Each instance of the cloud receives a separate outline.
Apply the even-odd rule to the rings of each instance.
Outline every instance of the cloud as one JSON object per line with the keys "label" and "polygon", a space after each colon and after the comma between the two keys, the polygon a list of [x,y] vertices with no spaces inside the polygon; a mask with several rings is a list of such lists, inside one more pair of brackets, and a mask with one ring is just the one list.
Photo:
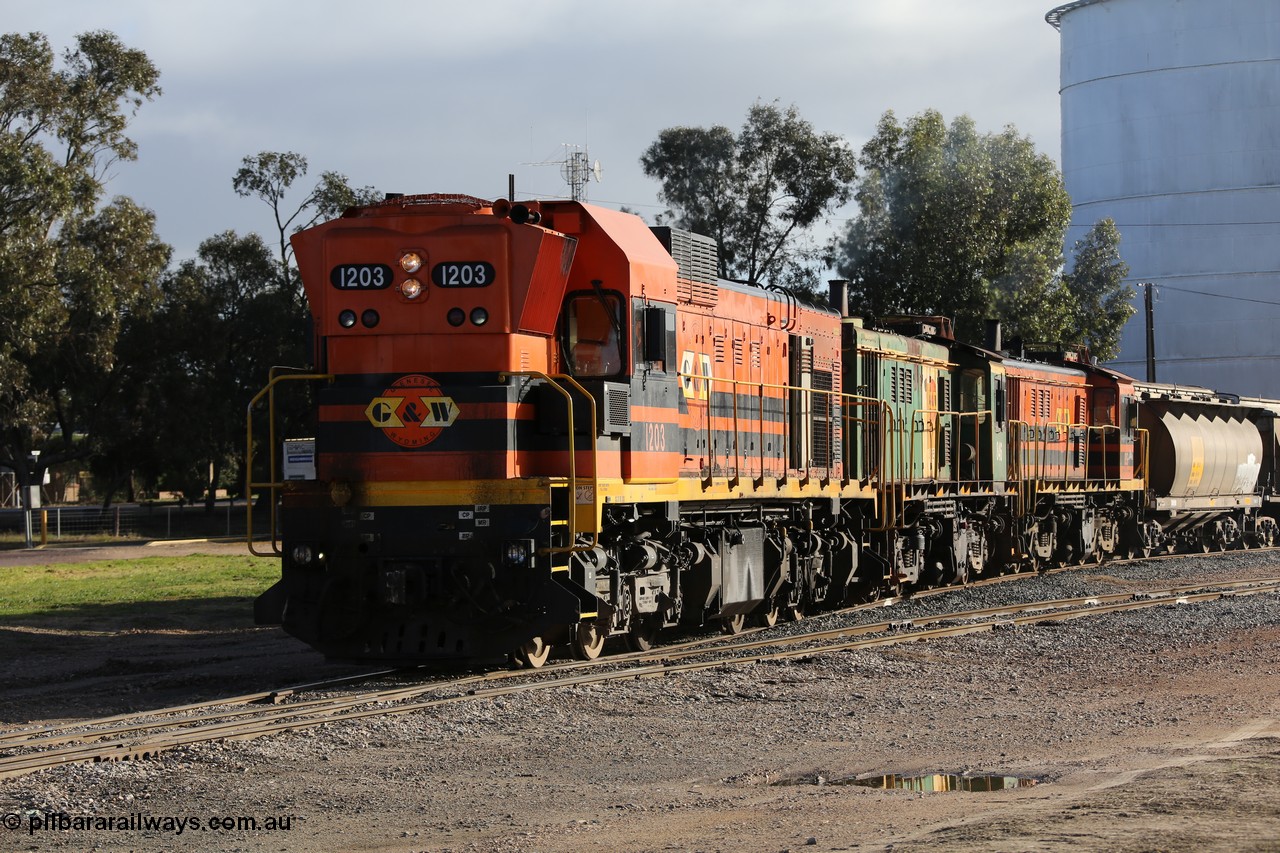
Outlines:
{"label": "cloud", "polygon": [[794,105],[820,131],[838,133],[859,148],[887,108],[905,117],[932,106],[949,118],[968,112],[985,131],[1013,123],[1052,156],[1058,156],[1058,39],[1037,5],[999,0],[803,0],[659,0],[628,4],[590,0],[427,2],[314,0],[304,5],[241,0],[176,4],[165,0],[69,0],[37,5],[5,1],[6,29],[45,32],[60,51],[81,31],[105,28],[146,53],[160,69],[164,96],[143,107],[129,131],[140,144],[140,161],[122,165],[113,192],[124,192],[157,211],[161,231],[180,253],[224,229],[271,231],[265,211],[234,195],[229,182],[242,157],[264,150],[294,150],[308,157],[313,175],[335,169],[357,184],[404,192],[456,191],[495,197],[506,192],[508,173],[515,173],[520,195],[567,194],[557,167],[537,164],[563,156],[565,144],[585,146],[604,166],[605,182],[588,186],[590,199],[651,214],[660,211],[654,182],[642,176],[638,157],[664,128],[681,124],[738,128],[756,99]]}

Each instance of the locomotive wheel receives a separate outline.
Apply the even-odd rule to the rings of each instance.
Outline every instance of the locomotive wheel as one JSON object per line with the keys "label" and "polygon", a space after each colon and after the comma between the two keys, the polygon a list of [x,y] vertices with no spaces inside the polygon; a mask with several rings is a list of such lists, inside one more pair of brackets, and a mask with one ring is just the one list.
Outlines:
{"label": "locomotive wheel", "polygon": [[517,662],[526,667],[535,669],[543,666],[549,657],[552,647],[544,641],[543,637],[535,637],[518,648],[515,653],[515,658]]}
{"label": "locomotive wheel", "polygon": [[721,617],[719,621],[720,632],[727,635],[735,635],[741,633],[744,629],[746,621],[746,614],[735,614],[737,615]]}
{"label": "locomotive wheel", "polygon": [[571,629],[571,646],[574,657],[580,660],[595,660],[601,655],[605,641],[605,635],[596,622],[581,622]]}

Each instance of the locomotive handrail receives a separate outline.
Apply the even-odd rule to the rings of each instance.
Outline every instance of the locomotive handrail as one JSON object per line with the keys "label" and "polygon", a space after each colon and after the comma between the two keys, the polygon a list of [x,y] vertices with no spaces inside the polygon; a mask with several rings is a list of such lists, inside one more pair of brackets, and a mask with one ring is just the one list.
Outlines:
{"label": "locomotive handrail", "polygon": [[916,411],[923,421],[924,416],[930,415],[934,416],[935,432],[941,433],[943,429],[938,425],[942,417],[953,418],[954,428],[953,436],[958,437],[962,432],[964,420],[971,417],[974,421],[975,442],[974,447],[974,472],[976,476],[972,480],[967,480],[961,477],[954,460],[948,456],[949,463],[953,465],[952,480],[957,486],[967,482],[978,486],[982,481],[981,474],[982,470],[981,459],[981,441],[977,439],[979,428],[985,417],[992,414],[992,410],[986,410],[975,412],[968,412],[949,410],[935,410],[921,409]]}
{"label": "locomotive handrail", "polygon": [[[1010,430],[1010,457],[1017,460],[1016,471],[1016,481],[1035,481],[1036,489],[1052,484],[1057,485],[1061,480],[1061,487],[1066,489],[1070,481],[1068,461],[1071,425],[1066,422],[1042,422],[1032,423],[1012,418],[1008,423],[1021,429]],[[1060,479],[1057,475],[1056,465],[1051,466],[1047,458],[1050,447],[1062,446],[1064,456]],[[1059,433],[1061,437],[1049,438],[1049,430]],[[1022,507],[1022,515],[1026,515],[1026,507]]]}
{"label": "locomotive handrail", "polygon": [[[883,456],[878,486],[881,522],[879,526],[866,527],[867,532],[886,532],[898,528],[900,515],[905,504],[905,490],[908,479],[901,469],[906,462],[906,455],[902,451],[902,444],[906,430],[905,418],[895,414],[886,401],[881,401],[884,415],[881,422]],[[895,453],[894,438],[897,444]]]}
{"label": "locomotive handrail", "polygon": [[[268,384],[249,401],[246,408],[246,538],[250,553],[256,556],[277,556],[282,555],[276,523],[277,516],[276,507],[277,495],[284,483],[278,480],[275,458],[276,437],[275,432],[276,415],[274,390],[277,384],[284,381],[323,381],[332,382],[336,376],[332,374],[285,373],[277,374],[277,370],[291,370],[296,369],[273,366],[270,370]],[[268,399],[268,445],[270,449],[267,482],[253,482],[254,443],[253,438],[253,409],[265,394]],[[271,553],[261,553],[254,548],[253,531],[253,503],[252,494],[255,487],[268,489],[269,503],[269,526],[271,537]]]}
{"label": "locomotive handrail", "polygon": [[[912,480],[915,461],[915,443],[906,444],[916,427],[915,419],[920,414],[954,417],[961,426],[966,418],[974,419],[975,433],[985,419],[993,416],[993,409],[976,412],[918,410],[911,413],[912,421],[908,424],[906,415],[896,414],[886,401],[860,395],[848,394],[832,389],[807,388],[785,384],[765,383],[723,377],[681,374],[681,378],[688,378],[707,383],[706,418],[708,456],[707,475],[702,478],[704,488],[709,488],[714,478],[716,452],[712,387],[716,384],[730,385],[732,399],[729,415],[733,430],[734,474],[727,478],[730,489],[737,486],[741,477],[741,417],[737,403],[739,386],[747,386],[755,391],[759,400],[761,477],[764,476],[765,460],[763,449],[763,408],[766,389],[786,392],[779,398],[784,405],[782,465],[783,474],[779,484],[784,482],[791,466],[787,455],[791,444],[790,392],[823,396],[827,401],[826,427],[828,438],[828,450],[825,462],[827,485],[833,477],[835,466],[834,454],[838,453],[844,474],[843,482],[847,483],[851,465],[845,441],[835,448],[834,418],[830,415],[832,399],[843,401],[841,425],[851,422],[868,425],[876,422],[869,418],[849,418],[846,413],[852,409],[874,406],[881,411],[875,440],[879,449],[879,469],[875,478],[880,507],[879,526],[865,528],[870,532],[885,532],[899,527],[906,498],[905,487]],[[976,439],[975,478],[970,483],[981,483],[981,441]],[[811,459],[804,459],[806,481]],[[1019,460],[1015,470],[1025,468],[1025,460]],[[965,481],[953,473],[953,480],[958,484]],[[761,480],[753,480],[753,487],[758,489]]]}
{"label": "locomotive handrail", "polygon": [[[759,403],[758,412],[760,479],[753,479],[753,488],[760,488],[764,475],[764,403],[765,389],[823,395],[827,401],[824,420],[827,434],[827,450],[824,467],[827,475],[822,484],[828,485],[834,476],[837,452],[842,466],[843,482],[847,483],[850,463],[842,440],[837,450],[835,425],[851,420],[844,415],[848,408],[842,405],[839,419],[832,414],[834,400],[855,403],[855,408],[871,405],[888,408],[884,401],[865,396],[845,393],[831,389],[809,388],[784,384],[766,383],[697,374],[677,374],[681,380],[686,378],[706,382],[708,389],[707,409],[708,473],[703,479],[703,488],[709,488],[714,477],[715,437],[711,387],[714,383],[729,384],[732,389],[731,418],[734,435],[734,476],[729,478],[729,488],[736,487],[741,477],[741,450],[740,445],[741,423],[737,402],[739,385],[755,390]],[[787,456],[791,438],[790,395],[786,393],[779,397],[783,404],[783,450],[781,482],[785,482],[790,465]],[[813,468],[810,457],[800,467],[806,471],[802,482],[807,482],[809,468]],[[870,422],[863,419],[851,419],[859,423]],[[883,431],[885,419],[880,422]]]}
{"label": "locomotive handrail", "polygon": [[842,475],[842,485],[847,485],[852,479],[851,474],[855,467],[854,460],[850,458],[849,439],[851,433],[850,424],[858,425],[856,431],[859,435],[864,435],[871,424],[882,426],[882,419],[874,419],[850,414],[851,411],[868,406],[884,406],[883,401],[860,395],[842,394],[841,399],[847,404],[841,408],[841,424],[842,428],[841,457],[843,462]]}
{"label": "locomotive handrail", "polygon": [[1008,479],[1017,486],[1017,499],[1015,503],[1015,517],[1022,518],[1026,516],[1030,505],[1034,500],[1032,493],[1034,486],[1033,480],[1026,476],[1024,443],[1026,439],[1021,428],[1029,426],[1025,421],[1010,418],[1008,422],[1009,467]]}
{"label": "locomotive handrail", "polygon": [[1112,431],[1117,432],[1116,453],[1116,471],[1115,484],[1118,488],[1121,479],[1120,472],[1121,455],[1120,427],[1116,425],[1103,424],[1087,426],[1090,434],[1088,443],[1092,443],[1092,434],[1096,432],[1098,436],[1101,476],[1100,478],[1088,478],[1088,463],[1086,457],[1086,482],[1100,483],[1103,488],[1108,487],[1111,483],[1107,473],[1109,469],[1107,457],[1107,432]]}
{"label": "locomotive handrail", "polygon": [[[497,376],[501,382],[511,377],[526,377],[542,379],[565,398],[567,407],[569,472],[568,476],[569,526],[566,546],[549,545],[543,552],[548,554],[578,553],[595,549],[599,543],[599,520],[601,512],[597,432],[598,427],[596,402],[593,396],[573,377],[567,374],[548,374],[538,371],[502,371]],[[591,484],[593,523],[590,532],[592,539],[591,544],[579,546],[577,540],[578,479],[577,474],[575,439],[576,427],[571,393],[555,380],[564,380],[586,398],[589,404],[592,471]]]}
{"label": "locomotive handrail", "polygon": [[[1135,464],[1134,479],[1143,481],[1144,486],[1142,492],[1144,496],[1148,493],[1149,473],[1150,431],[1145,428],[1138,428],[1134,429],[1135,437]],[[1139,437],[1142,449],[1141,453],[1136,452],[1139,441]],[[1141,459],[1141,466],[1139,472],[1138,463]]]}

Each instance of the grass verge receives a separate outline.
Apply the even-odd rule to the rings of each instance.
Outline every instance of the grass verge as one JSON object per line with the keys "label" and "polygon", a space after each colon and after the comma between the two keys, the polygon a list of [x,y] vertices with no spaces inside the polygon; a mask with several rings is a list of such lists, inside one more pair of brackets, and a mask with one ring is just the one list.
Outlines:
{"label": "grass verge", "polygon": [[213,630],[253,626],[252,601],[279,577],[279,561],[243,555],[193,555],[30,566],[0,566],[0,626],[72,631],[177,630]]}

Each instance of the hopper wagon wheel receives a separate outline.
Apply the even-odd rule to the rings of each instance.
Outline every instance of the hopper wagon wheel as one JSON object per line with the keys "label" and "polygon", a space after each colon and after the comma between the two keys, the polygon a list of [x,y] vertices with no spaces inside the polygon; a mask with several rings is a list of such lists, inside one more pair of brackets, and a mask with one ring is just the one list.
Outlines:
{"label": "hopper wagon wheel", "polygon": [[1145,544],[1138,544],[1130,547],[1127,552],[1129,559],[1145,559],[1150,557],[1153,553],[1153,547]]}
{"label": "hopper wagon wheel", "polygon": [[880,582],[860,582],[850,586],[849,591],[843,603],[845,607],[874,602],[878,601],[884,593]]}
{"label": "hopper wagon wheel", "polygon": [[1207,526],[1203,530],[1200,536],[1199,547],[1202,553],[1210,553],[1214,547],[1214,535]]}
{"label": "hopper wagon wheel", "polygon": [[657,637],[660,627],[660,622],[654,617],[633,617],[631,630],[626,634],[626,644],[631,651],[638,652],[646,652],[653,648],[657,641]]}
{"label": "hopper wagon wheel", "polygon": [[541,637],[535,637],[518,647],[514,654],[514,660],[522,666],[535,669],[543,666],[549,658],[552,647]]}
{"label": "hopper wagon wheel", "polygon": [[1093,546],[1092,551],[1087,561],[1095,565],[1101,565],[1107,560],[1107,554],[1103,546],[1103,538],[1099,535],[1095,535],[1093,542]]}
{"label": "hopper wagon wheel", "polygon": [[760,627],[772,627],[777,624],[782,614],[782,609],[776,599],[770,601],[760,610],[755,615],[755,620]]}
{"label": "hopper wagon wheel", "polygon": [[605,641],[605,633],[595,621],[578,623],[571,631],[571,647],[575,658],[586,661],[595,660],[601,655]]}
{"label": "hopper wagon wheel", "polygon": [[730,616],[724,616],[719,619],[719,627],[722,634],[729,635],[735,635],[740,633],[744,630],[746,623],[746,618],[745,614],[738,614]]}
{"label": "hopper wagon wheel", "polygon": [[787,607],[784,612],[784,616],[786,620],[792,622],[804,620],[806,614],[805,607],[801,602],[797,604]]}

